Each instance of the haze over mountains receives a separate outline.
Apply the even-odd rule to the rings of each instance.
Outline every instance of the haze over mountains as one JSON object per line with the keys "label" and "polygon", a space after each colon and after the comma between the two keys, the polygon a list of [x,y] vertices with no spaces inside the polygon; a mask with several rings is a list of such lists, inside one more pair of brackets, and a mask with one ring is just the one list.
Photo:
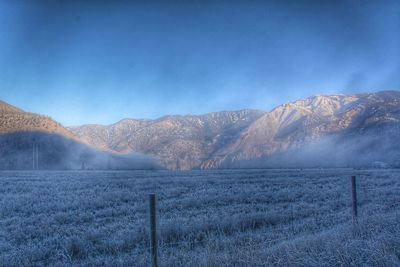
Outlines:
{"label": "haze over mountains", "polygon": [[[225,111],[196,116],[167,116],[153,120],[124,119],[112,125],[87,125],[65,128],[50,118],[24,112],[3,102],[0,105],[0,133],[7,134],[39,132],[62,137],[97,153],[113,152],[115,156],[125,154],[127,159],[131,153],[139,153],[155,159],[165,168],[182,170],[197,169],[251,167],[328,167],[351,166],[370,166],[373,162],[380,161],[395,166],[400,163],[400,91],[385,91],[376,93],[351,95],[315,96],[279,106],[269,112],[255,110]],[[145,166],[154,168],[157,164],[152,163]],[[7,154],[2,144],[2,155]],[[76,158],[75,163],[83,160]],[[92,168],[99,168],[98,164]]]}

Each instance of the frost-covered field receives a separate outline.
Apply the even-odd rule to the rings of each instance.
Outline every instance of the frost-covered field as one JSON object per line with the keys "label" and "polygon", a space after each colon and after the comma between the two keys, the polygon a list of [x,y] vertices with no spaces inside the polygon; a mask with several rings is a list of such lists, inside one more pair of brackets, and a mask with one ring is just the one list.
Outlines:
{"label": "frost-covered field", "polygon": [[[154,192],[158,199],[159,255],[160,266],[359,266],[400,266],[400,170],[355,170],[333,169],[329,170],[249,170],[174,172],[163,171],[107,172],[0,172],[0,266],[145,266],[149,264],[148,232],[148,194]],[[350,175],[358,175],[359,223],[353,225],[351,216]]]}

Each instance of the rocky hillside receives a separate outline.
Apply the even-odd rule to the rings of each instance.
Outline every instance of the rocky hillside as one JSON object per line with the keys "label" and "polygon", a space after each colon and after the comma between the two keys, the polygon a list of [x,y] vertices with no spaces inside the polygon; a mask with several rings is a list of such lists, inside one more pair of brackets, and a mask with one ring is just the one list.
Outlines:
{"label": "rocky hillside", "polygon": [[[399,135],[400,103],[400,92],[386,91],[371,94],[316,96],[282,105],[269,112],[251,110],[212,113],[201,116],[169,116],[154,120],[142,120],[126,119],[110,126],[94,125],[86,125],[69,129],[78,137],[95,147],[120,152],[138,152],[154,156],[165,166],[171,169],[213,168],[247,166],[257,167],[262,166],[267,162],[278,162],[270,160],[278,158],[282,161],[292,162],[294,166],[304,164],[304,156],[299,151],[308,151],[309,155],[317,155],[321,157],[335,153],[348,161],[336,161],[340,166],[355,163],[352,153],[364,153],[373,147],[377,152],[362,161],[358,160],[356,164],[366,164],[374,160],[395,160],[398,150],[396,145],[387,146],[387,142],[395,144],[394,136]],[[293,154],[297,157],[286,158],[286,154]],[[319,147],[319,154],[315,152],[314,146]],[[317,159],[310,159],[310,162],[318,163]],[[349,141],[352,145],[352,150],[348,149]],[[343,150],[339,154],[335,147]],[[354,147],[354,142],[361,145]],[[391,153],[384,152],[391,148]]]}
{"label": "rocky hillside", "polygon": [[53,120],[49,117],[33,113],[26,112],[20,109],[1,101],[0,102],[0,134],[14,133],[19,132],[41,132],[45,133],[58,134],[71,139],[78,141],[78,138],[71,132],[65,128],[59,123]]}
{"label": "rocky hillside", "polygon": [[[375,156],[370,158],[369,161],[384,159],[389,154],[384,150],[391,148],[386,145],[389,137],[395,135],[400,136],[400,92],[381,92],[372,94],[361,94],[350,96],[339,95],[325,96],[316,96],[280,106],[265,114],[243,131],[234,143],[223,148],[215,154],[218,156],[205,162],[201,165],[205,168],[224,166],[234,166],[236,162],[245,161],[251,161],[262,158],[267,160],[281,154],[298,153],[318,144],[320,145],[319,155],[314,149],[313,154],[323,156],[337,154],[340,146],[342,156],[348,159],[349,165],[357,160],[350,155],[358,151],[371,153],[373,139],[375,144],[381,142],[380,151],[374,148],[377,152]],[[396,137],[391,142],[393,150],[399,143]],[[320,162],[318,158],[314,158],[314,162]],[[353,157],[362,157],[359,153]],[[329,139],[330,146],[326,145]],[[358,142],[359,148],[355,147]],[[288,160],[293,158],[284,157]],[[349,142],[347,146],[342,145]],[[368,159],[363,163],[367,164]]]}
{"label": "rocky hillside", "polygon": [[83,140],[96,147],[103,149],[108,149],[118,152],[137,152],[152,156],[159,160],[163,165],[170,169],[188,169],[199,168],[203,162],[212,157],[215,152],[224,147],[234,142],[242,131],[263,115],[263,112],[254,110],[243,110],[232,112],[222,112],[212,113],[200,116],[168,116],[155,120],[142,120],[126,119],[110,126],[92,125],[85,125],[80,127],[68,128]]}

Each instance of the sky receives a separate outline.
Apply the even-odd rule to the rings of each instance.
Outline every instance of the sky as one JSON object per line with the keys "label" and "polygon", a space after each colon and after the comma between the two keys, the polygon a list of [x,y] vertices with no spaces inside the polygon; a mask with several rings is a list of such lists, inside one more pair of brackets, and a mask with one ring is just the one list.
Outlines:
{"label": "sky", "polygon": [[201,114],[218,111],[250,108],[268,111],[283,103],[317,94],[348,94],[386,90],[400,90],[400,0],[329,1],[293,0],[267,1],[157,1],[35,0],[0,0],[0,99],[28,111],[47,115],[67,126],[90,123],[111,124],[125,118],[147,118],[152,119],[171,114]]}

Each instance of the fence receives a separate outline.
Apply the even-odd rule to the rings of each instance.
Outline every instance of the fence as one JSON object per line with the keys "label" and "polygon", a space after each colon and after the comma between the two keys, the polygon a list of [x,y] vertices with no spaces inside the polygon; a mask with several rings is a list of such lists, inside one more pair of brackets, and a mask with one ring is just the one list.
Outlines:
{"label": "fence", "polygon": [[[150,242],[149,251],[151,266],[154,267],[159,267],[158,256],[158,244],[157,240],[158,236],[157,225],[157,215],[156,210],[157,212],[156,201],[156,194],[153,193],[149,195],[149,230],[150,236],[149,238]],[[353,220],[353,223],[357,223],[358,211],[357,193],[357,189],[356,176],[351,176],[351,198],[349,198],[351,202],[351,212]],[[182,241],[174,243],[169,243],[169,245],[181,245],[185,243],[188,244],[203,243],[196,241]]]}

